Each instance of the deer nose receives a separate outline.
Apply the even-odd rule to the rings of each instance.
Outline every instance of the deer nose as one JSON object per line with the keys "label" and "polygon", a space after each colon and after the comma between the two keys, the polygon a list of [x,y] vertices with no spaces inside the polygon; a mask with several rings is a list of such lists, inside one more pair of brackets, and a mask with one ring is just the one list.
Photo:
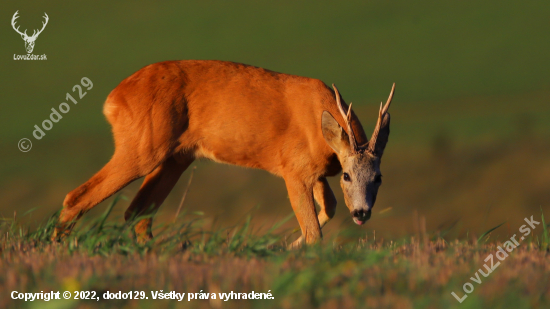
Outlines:
{"label": "deer nose", "polygon": [[368,210],[364,209],[356,209],[351,212],[353,217],[353,221],[358,225],[363,225],[366,221],[370,219],[371,215],[371,211],[369,208]]}
{"label": "deer nose", "polygon": [[370,210],[360,209],[357,209],[353,210],[352,214],[354,218],[361,219],[365,218],[369,213],[370,215]]}

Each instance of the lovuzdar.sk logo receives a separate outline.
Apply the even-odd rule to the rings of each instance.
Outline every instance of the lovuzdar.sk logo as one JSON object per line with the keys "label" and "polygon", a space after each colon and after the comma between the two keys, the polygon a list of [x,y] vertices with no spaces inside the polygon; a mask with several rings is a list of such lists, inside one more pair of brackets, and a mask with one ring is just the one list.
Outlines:
{"label": "lovuzdar.sk logo", "polygon": [[35,46],[35,42],[38,37],[42,32],[46,26],[48,22],[49,18],[45,12],[44,15],[45,21],[42,22],[42,29],[38,30],[33,30],[33,33],[30,37],[27,33],[27,28],[22,33],[19,29],[19,26],[16,27],[16,19],[20,17],[18,15],[18,11],[16,11],[12,18],[11,24],[14,30],[19,34],[20,34],[25,43],[25,48],[27,52],[27,55],[18,55],[14,54],[14,60],[47,60],[46,56],[45,54],[41,55],[36,55],[32,54],[33,50]]}

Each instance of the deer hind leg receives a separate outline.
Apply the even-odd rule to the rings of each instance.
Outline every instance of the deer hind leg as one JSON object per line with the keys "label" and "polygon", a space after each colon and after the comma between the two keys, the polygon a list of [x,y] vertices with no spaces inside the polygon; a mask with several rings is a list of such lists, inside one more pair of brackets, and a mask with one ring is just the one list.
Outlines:
{"label": "deer hind leg", "polygon": [[322,235],[318,220],[316,214],[312,191],[312,186],[309,186],[298,180],[290,179],[285,178],[287,188],[292,207],[294,211],[300,226],[303,235],[297,240],[292,243],[289,247],[294,248],[301,246],[304,241],[308,244],[314,243],[321,239]]}
{"label": "deer hind leg", "polygon": [[170,152],[168,149],[160,150],[153,153],[148,152],[140,153],[136,150],[125,147],[119,147],[124,143],[119,143],[111,160],[98,172],[82,185],[68,193],[63,203],[63,207],[52,239],[61,238],[69,234],[77,220],[85,213],[101,202],[109,197],[136,179],[148,174],[166,158]]}
{"label": "deer hind leg", "polygon": [[133,165],[122,152],[115,152],[110,161],[98,172],[82,185],[68,193],[63,203],[63,207],[53,237],[56,238],[65,236],[70,233],[76,222],[83,214],[134,180],[142,176],[148,171],[143,171]]}
{"label": "deer hind leg", "polygon": [[[138,216],[149,215],[153,215],[158,209],[175,185],[182,174],[195,159],[192,155],[184,155],[180,156],[173,156],[168,159],[159,166],[152,172],[146,176],[140,189],[125,213],[125,218],[127,222]],[[135,232],[138,242],[144,243],[153,237],[151,230],[152,224],[152,217],[140,220],[135,227]]]}
{"label": "deer hind leg", "polygon": [[[336,209],[337,201],[332,190],[331,189],[326,178],[322,177],[316,182],[313,187],[313,193],[315,201],[319,204],[320,208],[318,215],[318,219],[321,230],[327,222],[334,217]],[[303,243],[303,236],[294,242]]]}

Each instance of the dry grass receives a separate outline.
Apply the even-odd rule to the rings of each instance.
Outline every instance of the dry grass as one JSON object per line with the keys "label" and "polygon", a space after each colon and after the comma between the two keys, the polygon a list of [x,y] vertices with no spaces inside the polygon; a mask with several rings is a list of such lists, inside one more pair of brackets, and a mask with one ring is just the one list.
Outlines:
{"label": "dry grass", "polygon": [[[396,241],[350,234],[345,237],[326,239],[322,244],[294,251],[283,250],[283,234],[267,233],[258,236],[251,232],[249,222],[235,228],[205,231],[187,221],[182,224],[165,227],[163,233],[153,241],[143,246],[135,243],[128,232],[132,225],[120,225],[105,221],[107,213],[103,216],[75,231],[71,238],[61,243],[52,243],[47,240],[51,230],[51,222],[36,230],[24,232],[15,222],[5,221],[0,256],[0,308],[42,308],[46,305],[52,308],[320,308],[545,308],[550,305],[550,252],[548,248],[548,231],[541,228],[511,253],[498,268],[479,284],[472,282],[470,278],[483,266],[486,256],[496,252],[498,243],[483,243],[490,235],[485,236],[478,240],[447,240],[420,229],[420,235]],[[67,291],[96,291],[99,296],[108,291],[115,292],[144,291],[149,300],[70,300],[25,302],[12,300],[9,295],[13,291],[28,292]],[[187,295],[182,302],[163,300],[152,300],[151,291],[180,292],[271,292],[275,300],[187,300]],[[471,281],[475,289],[461,305],[450,293],[463,296],[462,285]]]}

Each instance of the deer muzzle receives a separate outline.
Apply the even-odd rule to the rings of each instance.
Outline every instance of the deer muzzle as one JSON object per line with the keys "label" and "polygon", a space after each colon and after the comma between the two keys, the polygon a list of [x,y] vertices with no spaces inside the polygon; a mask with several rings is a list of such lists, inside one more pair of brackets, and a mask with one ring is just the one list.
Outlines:
{"label": "deer muzzle", "polygon": [[358,225],[362,225],[371,218],[371,210],[369,209],[354,209],[351,213],[353,217],[353,221]]}

